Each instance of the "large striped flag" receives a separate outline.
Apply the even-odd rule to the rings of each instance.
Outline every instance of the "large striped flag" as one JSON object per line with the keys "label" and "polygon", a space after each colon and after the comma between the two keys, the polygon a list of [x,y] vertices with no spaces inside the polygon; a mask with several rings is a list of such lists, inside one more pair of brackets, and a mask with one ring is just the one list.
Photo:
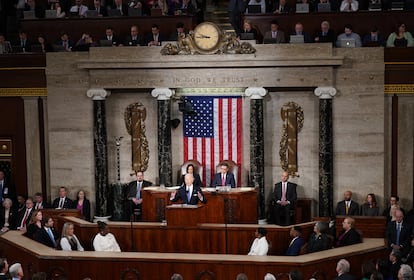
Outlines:
{"label": "large striped flag", "polygon": [[240,185],[242,158],[242,101],[241,97],[224,97],[190,96],[185,99],[192,104],[195,114],[184,114],[184,161],[193,159],[199,161],[203,167],[202,179],[205,186],[210,186],[212,178],[216,170],[216,166],[223,160],[232,160],[236,162],[239,167],[238,174],[234,174],[237,178],[238,185]]}

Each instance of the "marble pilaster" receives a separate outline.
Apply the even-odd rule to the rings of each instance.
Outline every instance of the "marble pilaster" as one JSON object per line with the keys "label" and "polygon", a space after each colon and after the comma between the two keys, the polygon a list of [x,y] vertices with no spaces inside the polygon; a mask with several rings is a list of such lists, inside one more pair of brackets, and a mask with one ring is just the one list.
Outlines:
{"label": "marble pilaster", "polygon": [[108,179],[108,163],[107,140],[106,122],[105,103],[105,99],[111,94],[104,89],[94,88],[87,91],[87,96],[93,99],[93,103],[94,125],[93,129],[94,145],[95,177],[96,207],[95,215],[99,217],[109,216],[108,198],[110,197],[110,193]]}
{"label": "marble pilaster", "polygon": [[158,155],[159,177],[159,181],[160,185],[172,186],[172,156],[171,133],[171,103],[170,99],[173,94],[172,90],[168,88],[156,88],[152,90],[152,96],[157,98],[158,124]]}
{"label": "marble pilaster", "polygon": [[263,108],[263,98],[266,94],[267,90],[261,87],[250,87],[245,90],[245,95],[250,97],[250,168],[249,185],[253,186],[259,190],[258,201],[258,215],[259,219],[265,219],[265,198],[264,175],[264,145]]}
{"label": "marble pilaster", "polygon": [[332,115],[333,117],[332,108],[332,98],[336,93],[336,89],[332,87],[319,87],[315,89],[314,93],[319,99],[319,216],[328,217],[334,217],[333,206],[333,128]]}

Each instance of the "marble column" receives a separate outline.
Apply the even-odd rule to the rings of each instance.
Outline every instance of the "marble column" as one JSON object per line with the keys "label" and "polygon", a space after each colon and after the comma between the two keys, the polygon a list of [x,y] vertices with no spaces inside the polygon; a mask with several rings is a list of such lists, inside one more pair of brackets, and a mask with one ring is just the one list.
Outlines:
{"label": "marble column", "polygon": [[110,94],[110,92],[99,88],[94,88],[87,91],[87,96],[93,99],[94,125],[93,129],[94,137],[94,151],[95,173],[96,211],[95,212],[95,216],[104,217],[109,215],[108,204],[108,200],[110,196],[110,193],[108,181],[108,164],[107,141],[106,123],[105,100]]}
{"label": "marble column", "polygon": [[152,96],[157,98],[158,120],[158,155],[159,177],[160,185],[172,186],[172,158],[171,135],[171,124],[170,120],[171,116],[171,101],[170,99],[173,94],[172,90],[168,88],[156,88],[152,90]]}
{"label": "marble column", "polygon": [[265,199],[264,176],[264,138],[263,115],[263,97],[267,94],[267,90],[261,87],[250,87],[245,90],[245,95],[250,98],[250,167],[249,186],[254,186],[258,191],[258,219],[265,219]]}
{"label": "marble column", "polygon": [[336,89],[332,87],[319,87],[315,89],[314,93],[319,99],[319,216],[326,217],[334,217],[333,204],[333,134],[332,111],[332,98],[336,93]]}

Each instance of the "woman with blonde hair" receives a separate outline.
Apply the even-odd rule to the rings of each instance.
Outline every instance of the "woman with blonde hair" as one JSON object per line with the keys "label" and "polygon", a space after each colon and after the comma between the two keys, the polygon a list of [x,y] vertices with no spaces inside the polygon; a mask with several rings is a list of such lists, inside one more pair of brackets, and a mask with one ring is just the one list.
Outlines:
{"label": "woman with blonde hair", "polygon": [[74,233],[74,225],[70,222],[66,222],[63,227],[62,232],[62,237],[60,241],[60,245],[63,251],[84,251],[84,249],[80,243],[78,239]]}

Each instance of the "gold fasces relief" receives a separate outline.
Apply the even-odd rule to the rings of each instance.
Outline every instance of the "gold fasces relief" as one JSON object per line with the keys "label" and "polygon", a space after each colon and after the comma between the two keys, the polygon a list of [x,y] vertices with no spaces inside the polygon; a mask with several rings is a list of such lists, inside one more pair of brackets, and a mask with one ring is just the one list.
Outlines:
{"label": "gold fasces relief", "polygon": [[135,172],[142,171],[142,172],[146,171],[148,167],[149,157],[149,150],[148,141],[146,137],[146,129],[145,125],[146,113],[146,109],[141,103],[137,102],[129,105],[126,109],[124,113],[124,118],[126,127],[128,132],[131,136],[132,158],[132,168]]}
{"label": "gold fasces relief", "polygon": [[283,120],[282,133],[280,144],[280,148],[279,153],[280,157],[280,161],[282,169],[288,172],[290,176],[299,177],[297,161],[297,150],[298,134],[303,127],[304,121],[304,114],[302,109],[299,105],[294,102],[288,102],[282,106],[281,111],[281,119]]}
{"label": "gold fasces relief", "polygon": [[256,52],[256,50],[249,42],[240,42],[234,33],[226,33],[219,29],[214,23],[204,22],[196,27],[194,30],[185,35],[180,36],[176,43],[167,43],[161,50],[161,55],[183,55],[206,54],[252,54]]}

